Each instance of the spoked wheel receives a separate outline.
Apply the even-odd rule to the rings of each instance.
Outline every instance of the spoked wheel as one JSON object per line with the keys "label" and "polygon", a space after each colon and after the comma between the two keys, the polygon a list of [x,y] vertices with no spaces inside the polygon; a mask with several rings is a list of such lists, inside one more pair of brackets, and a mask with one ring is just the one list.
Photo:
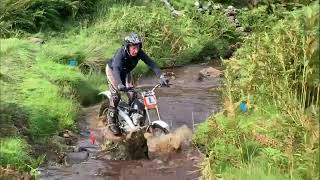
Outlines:
{"label": "spoked wheel", "polygon": [[168,130],[164,128],[157,124],[153,124],[155,125],[150,126],[148,130],[148,132],[152,134],[153,137],[157,137],[168,134],[169,132]]}
{"label": "spoked wheel", "polygon": [[99,117],[104,116],[106,116],[107,111],[109,107],[109,99],[107,99],[101,104],[99,112]]}

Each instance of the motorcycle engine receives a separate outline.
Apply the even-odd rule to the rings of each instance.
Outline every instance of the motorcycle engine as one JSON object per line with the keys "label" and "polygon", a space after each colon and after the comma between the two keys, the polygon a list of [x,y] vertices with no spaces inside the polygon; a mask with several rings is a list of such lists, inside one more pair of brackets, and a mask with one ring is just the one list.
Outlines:
{"label": "motorcycle engine", "polygon": [[142,117],[143,119],[143,115],[142,115],[138,113],[132,113],[131,115],[131,119],[132,119],[134,124],[137,125],[139,125],[141,120]]}
{"label": "motorcycle engine", "polygon": [[132,111],[131,116],[130,116],[133,121],[134,124],[137,125],[143,126],[144,125],[145,117],[144,105],[140,100],[136,99],[137,100],[134,100],[131,107]]}

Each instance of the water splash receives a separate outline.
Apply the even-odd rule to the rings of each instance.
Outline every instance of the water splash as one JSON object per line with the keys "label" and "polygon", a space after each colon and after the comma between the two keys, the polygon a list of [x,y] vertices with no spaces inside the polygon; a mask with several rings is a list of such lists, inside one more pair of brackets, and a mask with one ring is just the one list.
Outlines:
{"label": "water splash", "polygon": [[175,130],[175,131],[166,135],[161,136],[157,137],[153,137],[150,133],[145,133],[144,136],[147,140],[148,150],[150,152],[155,152],[161,154],[167,154],[169,153],[178,151],[183,145],[187,145],[190,144],[192,137],[192,131],[185,125],[183,125]]}

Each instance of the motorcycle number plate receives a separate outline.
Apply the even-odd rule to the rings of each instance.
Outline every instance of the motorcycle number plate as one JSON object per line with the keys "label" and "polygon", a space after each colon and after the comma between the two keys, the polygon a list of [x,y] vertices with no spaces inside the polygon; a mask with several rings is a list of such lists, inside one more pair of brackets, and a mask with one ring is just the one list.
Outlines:
{"label": "motorcycle number plate", "polygon": [[147,108],[148,109],[152,109],[156,108],[157,103],[156,99],[154,95],[149,95],[151,96],[145,96],[144,99],[144,104]]}

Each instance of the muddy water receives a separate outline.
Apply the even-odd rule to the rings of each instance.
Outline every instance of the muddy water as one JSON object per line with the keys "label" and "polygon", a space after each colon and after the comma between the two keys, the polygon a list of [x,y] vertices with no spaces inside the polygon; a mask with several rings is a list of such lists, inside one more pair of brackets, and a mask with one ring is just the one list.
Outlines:
{"label": "muddy water", "polygon": [[[159,88],[156,93],[158,99],[159,105],[159,109],[162,120],[166,121],[174,129],[183,125],[186,125],[190,128],[199,123],[204,121],[209,115],[215,112],[219,111],[220,105],[220,94],[216,90],[219,86],[220,78],[211,78],[213,77],[206,78],[201,81],[198,80],[199,74],[200,71],[209,65],[190,65],[188,66],[172,70],[168,69],[165,71],[170,72],[174,72],[175,76],[175,79],[171,80],[170,83],[171,84],[170,88]],[[157,80],[153,78],[143,79],[140,83],[145,84],[154,84]]]}
{"label": "muddy water", "polygon": [[[107,154],[100,153],[103,141],[101,131],[103,127],[97,117],[99,105],[84,109],[79,124],[81,131],[79,139],[76,145],[76,151],[67,153],[64,165],[53,165],[40,168],[40,174],[39,179],[90,179],[125,180],[155,180],[160,179],[173,180],[202,179],[197,166],[201,160],[202,156],[198,151],[191,147],[184,147],[179,153],[172,153],[164,159],[162,158],[155,158],[151,160],[144,159],[140,160],[115,160]],[[200,70],[209,66],[207,65],[192,65],[184,67],[165,71],[170,72],[174,72],[175,77],[171,82],[171,88],[161,88],[156,90],[161,118],[169,124],[172,130],[176,129],[183,125],[185,125],[191,129],[195,127],[197,123],[204,121],[211,113],[218,111],[220,106],[219,95],[215,89],[219,86],[219,78],[206,78],[202,81],[198,80]],[[145,78],[138,84],[155,84],[156,80],[152,78]],[[89,131],[95,134],[96,140],[94,145],[90,140],[90,136]]]}

